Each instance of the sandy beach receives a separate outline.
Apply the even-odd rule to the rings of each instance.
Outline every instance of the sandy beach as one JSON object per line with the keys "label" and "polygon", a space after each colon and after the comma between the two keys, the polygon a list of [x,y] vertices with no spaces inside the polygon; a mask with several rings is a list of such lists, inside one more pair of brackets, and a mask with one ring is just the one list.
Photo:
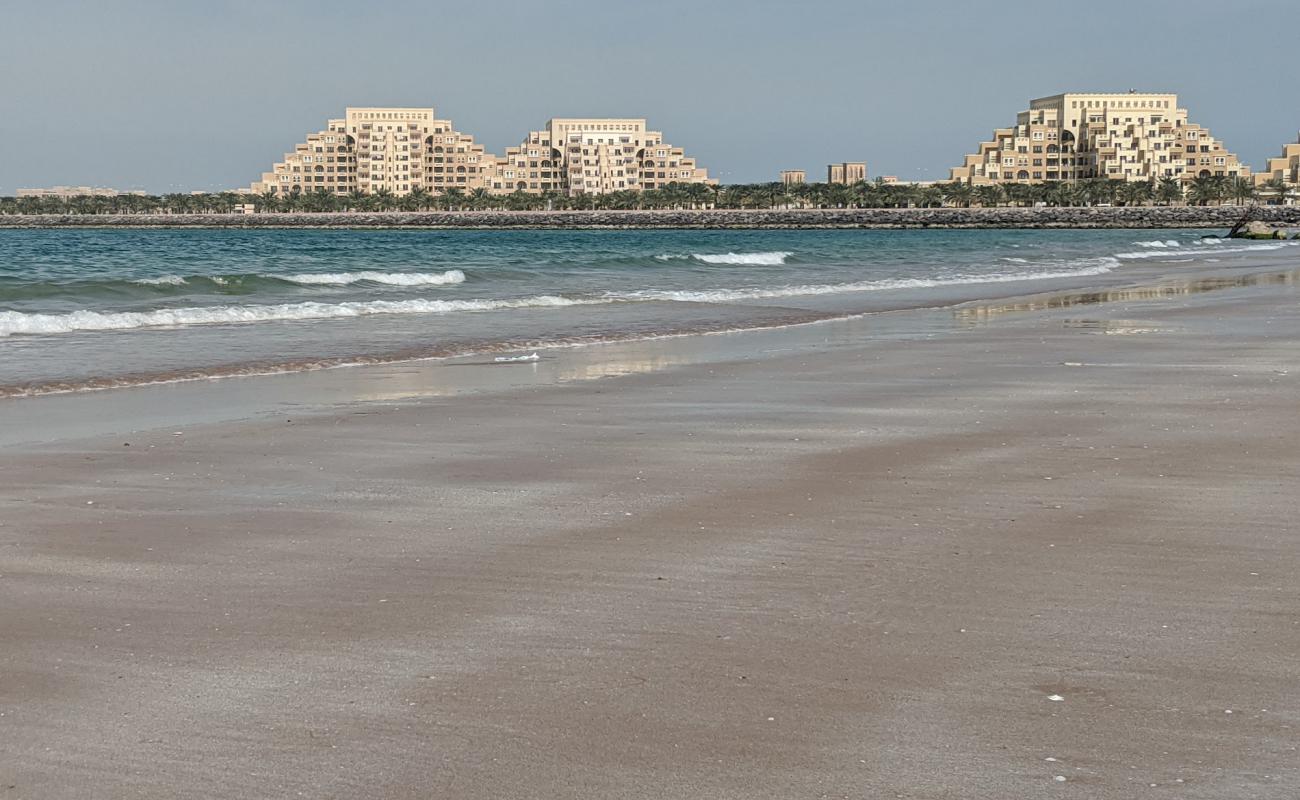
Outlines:
{"label": "sandy beach", "polygon": [[1297,470],[1300,311],[1296,272],[1262,268],[1132,289],[1067,293],[885,314],[781,330],[545,351],[537,364],[423,363],[9,401],[0,407],[0,453],[0,798],[954,798],[1285,798],[1300,795],[1300,638]]}

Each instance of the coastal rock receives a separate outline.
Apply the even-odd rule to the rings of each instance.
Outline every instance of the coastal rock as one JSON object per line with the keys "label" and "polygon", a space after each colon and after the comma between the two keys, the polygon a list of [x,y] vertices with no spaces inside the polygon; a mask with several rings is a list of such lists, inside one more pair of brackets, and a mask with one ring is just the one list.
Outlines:
{"label": "coastal rock", "polygon": [[[514,229],[653,228],[734,229],[763,228],[1023,228],[1229,228],[1239,221],[1245,210],[1239,206],[1158,206],[1154,207],[1108,207],[792,209],[759,210],[717,209],[587,211],[478,211],[209,214],[0,215],[0,228],[30,227],[367,228]],[[1261,206],[1253,211],[1257,221],[1278,227],[1300,225],[1300,206]]]}

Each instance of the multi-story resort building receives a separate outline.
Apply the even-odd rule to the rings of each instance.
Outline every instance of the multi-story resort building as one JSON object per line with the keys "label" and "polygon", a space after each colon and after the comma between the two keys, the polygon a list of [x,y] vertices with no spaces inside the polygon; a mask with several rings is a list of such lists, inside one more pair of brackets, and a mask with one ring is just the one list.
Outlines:
{"label": "multi-story resort building", "polygon": [[836,164],[829,164],[827,170],[827,182],[831,184],[840,184],[847,185],[867,180],[867,168],[865,162],[843,162]]}
{"label": "multi-story resort building", "polygon": [[552,119],[543,131],[534,131],[517,147],[508,148],[504,157],[494,156],[447,120],[436,119],[433,108],[347,108],[345,118],[328,121],[325,129],[312,134],[250,187],[252,192],[284,194],[322,189],[332,194],[387,192],[401,196],[417,189],[439,194],[455,188],[469,193],[479,188],[496,194],[561,192],[572,195],[655,189],[672,182],[715,183],[682,149],[666,144],[660,132],[648,131],[645,119]]}
{"label": "multi-story resort building", "polygon": [[543,130],[531,132],[520,146],[508,148],[493,179],[492,189],[501,192],[523,191],[528,192],[560,191],[570,195],[637,191],[659,188],[670,183],[716,183],[682,149],[665,143],[662,133],[647,130],[645,119],[592,118],[588,119],[555,118],[549,121]]}
{"label": "multi-story resort building", "polygon": [[1254,176],[1256,185],[1261,187],[1271,182],[1281,181],[1288,186],[1300,188],[1300,136],[1297,136],[1297,142],[1286,144],[1280,157],[1270,158],[1265,169]]}
{"label": "multi-story resort building", "polygon": [[1186,183],[1205,176],[1250,177],[1250,170],[1204,128],[1189,121],[1186,109],[1179,108],[1176,93],[1066,93],[1032,100],[1029,109],[1019,113],[1015,126],[997,129],[992,140],[981,143],[977,152],[966,156],[962,165],[951,170],[951,179],[973,185],[1065,181],[1100,178],[1128,181],[1174,178]]}
{"label": "multi-story resort building", "polygon": [[329,120],[324,130],[312,133],[250,188],[253,193],[273,192],[279,194],[320,190],[335,194],[387,192],[404,196],[417,188],[438,193],[454,186],[468,191],[487,186],[497,161],[468,135],[455,130],[451,121],[436,119],[433,108],[347,108],[345,118]]}
{"label": "multi-story resort building", "polygon": [[797,185],[806,183],[806,172],[803,170],[782,170],[779,174],[780,183],[785,186]]}

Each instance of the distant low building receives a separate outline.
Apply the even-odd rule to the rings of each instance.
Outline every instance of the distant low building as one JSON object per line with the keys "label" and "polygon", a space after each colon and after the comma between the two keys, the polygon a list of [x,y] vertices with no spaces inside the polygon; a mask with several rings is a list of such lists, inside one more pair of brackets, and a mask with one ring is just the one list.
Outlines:
{"label": "distant low building", "polygon": [[801,184],[806,183],[806,172],[803,170],[782,170],[779,174],[781,183],[786,186]]}
{"label": "distant low building", "polygon": [[140,190],[122,191],[110,188],[83,186],[56,186],[48,188],[19,188],[16,193],[17,198],[68,198],[89,196],[94,197],[116,197],[126,195],[144,196],[145,192]]}
{"label": "distant low building", "polygon": [[828,165],[827,174],[827,182],[833,184],[840,184],[847,185],[866,180],[867,174],[867,167],[865,162],[844,162]]}
{"label": "distant low building", "polygon": [[893,175],[886,175],[879,178],[880,182],[884,184],[894,184],[899,182],[898,177]]}
{"label": "distant low building", "polygon": [[[1255,174],[1254,178],[1257,187],[1262,187],[1271,182],[1275,184],[1278,180],[1295,189],[1300,189],[1300,134],[1296,142],[1285,145],[1281,157],[1269,158],[1265,170]],[[1286,197],[1287,203],[1292,198]]]}

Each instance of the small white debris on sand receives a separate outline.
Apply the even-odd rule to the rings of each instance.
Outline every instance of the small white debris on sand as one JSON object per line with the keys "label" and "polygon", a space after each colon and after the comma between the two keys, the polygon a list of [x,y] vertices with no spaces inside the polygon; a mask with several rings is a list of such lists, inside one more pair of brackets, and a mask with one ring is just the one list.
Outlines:
{"label": "small white debris on sand", "polygon": [[1054,777],[1054,781],[1059,782],[1066,782],[1067,778],[1062,775],[1058,775]]}
{"label": "small white debris on sand", "polygon": [[1047,697],[1048,701],[1059,702],[1064,702],[1064,697],[1058,694],[1054,694]]}

